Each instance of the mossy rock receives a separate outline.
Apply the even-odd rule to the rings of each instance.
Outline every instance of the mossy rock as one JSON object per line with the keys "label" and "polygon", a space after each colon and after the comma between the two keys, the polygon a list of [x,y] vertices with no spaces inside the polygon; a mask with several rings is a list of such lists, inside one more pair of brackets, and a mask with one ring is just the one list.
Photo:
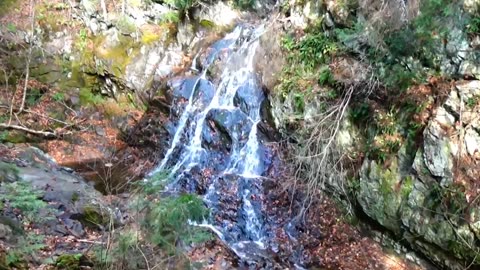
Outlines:
{"label": "mossy rock", "polygon": [[17,2],[17,0],[4,0],[0,1],[0,16],[2,16],[4,15],[14,7]]}
{"label": "mossy rock", "polygon": [[6,225],[11,228],[12,231],[14,235],[23,235],[24,233],[24,231],[22,225],[18,222],[8,217],[0,215],[0,224],[2,224]]}
{"label": "mossy rock", "polygon": [[28,140],[28,138],[26,134],[22,132],[13,130],[7,130],[1,137],[0,142],[17,144],[20,143],[26,143]]}
{"label": "mossy rock", "polygon": [[77,270],[81,269],[81,260],[83,256],[82,254],[61,254],[57,259],[55,265],[57,270],[58,269],[73,270]]}
{"label": "mossy rock", "polygon": [[3,162],[0,162],[0,182],[14,182],[19,180],[19,170],[16,165]]}
{"label": "mossy rock", "polygon": [[109,213],[100,206],[95,204],[88,204],[83,207],[82,215],[80,219],[80,222],[85,226],[96,228],[101,227],[107,226],[110,222],[112,219]]}

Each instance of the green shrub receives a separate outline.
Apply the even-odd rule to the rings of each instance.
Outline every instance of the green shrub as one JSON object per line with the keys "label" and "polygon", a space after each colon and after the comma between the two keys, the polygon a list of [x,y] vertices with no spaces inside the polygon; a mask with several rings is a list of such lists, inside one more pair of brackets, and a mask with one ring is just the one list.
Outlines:
{"label": "green shrub", "polygon": [[27,263],[27,259],[38,256],[38,252],[47,246],[43,243],[45,238],[43,235],[38,235],[33,233],[29,233],[19,239],[16,248],[10,249],[6,256],[6,264],[14,269],[28,269],[24,267]]}
{"label": "green shrub", "polygon": [[132,19],[128,16],[123,16],[119,18],[116,23],[117,28],[123,33],[126,34],[130,34],[136,32],[137,28],[135,24]]}
{"label": "green shrub", "polygon": [[53,100],[58,101],[56,102],[61,102],[65,100],[65,97],[64,93],[56,92],[58,93],[56,93],[52,96]]}
{"label": "green shrub", "polygon": [[280,82],[276,90],[285,98],[291,93],[293,93],[294,110],[299,114],[303,114],[305,104],[305,100],[312,96],[311,92],[315,84],[327,86],[328,85],[333,86],[335,83],[332,72],[326,64],[330,61],[331,56],[338,52],[339,48],[336,42],[333,38],[327,36],[317,28],[314,28],[302,38],[296,39],[289,35],[284,36],[281,41],[281,45],[283,49],[287,54],[287,63],[284,68],[280,77]]}
{"label": "green shrub", "polygon": [[171,196],[160,198],[157,196],[169,180],[166,173],[157,173],[150,178],[148,182],[141,184],[140,199],[138,207],[145,210],[145,217],[142,223],[143,231],[148,234],[148,238],[150,242],[161,247],[168,252],[172,253],[176,252],[177,244],[183,243],[185,244],[202,242],[210,239],[211,235],[202,228],[189,225],[189,221],[200,222],[208,216],[209,212],[204,205],[202,200],[194,194],[184,194],[177,196]]}
{"label": "green shrub", "polygon": [[163,2],[174,8],[184,12],[189,9],[198,4],[199,1],[197,0],[164,0]]}
{"label": "green shrub", "polygon": [[42,96],[41,90],[37,88],[32,88],[27,92],[26,99],[26,103],[28,106],[32,106],[36,104],[40,99]]}
{"label": "green shrub", "polygon": [[53,215],[44,215],[41,217],[37,214],[41,209],[45,209],[48,211],[54,212],[54,208],[48,208],[48,204],[40,199],[43,193],[33,189],[29,183],[21,182],[17,182],[10,183],[4,183],[1,188],[5,191],[0,195],[0,199],[9,203],[10,207],[15,208],[21,211],[26,221],[31,222],[35,222],[39,223],[43,221],[48,220]]}
{"label": "green shrub", "polygon": [[236,7],[243,10],[253,9],[256,3],[256,1],[254,0],[235,0],[234,3],[235,7]]}
{"label": "green shrub", "polygon": [[73,270],[77,270],[81,269],[80,263],[80,259],[81,259],[83,255],[81,254],[61,254],[57,259],[55,263],[55,266],[59,269]]}
{"label": "green shrub", "polygon": [[170,23],[176,23],[180,22],[180,13],[179,15],[178,11],[170,11],[163,14],[161,18],[163,22]]}
{"label": "green shrub", "polygon": [[146,231],[150,234],[152,243],[159,245],[170,251],[174,251],[178,243],[197,243],[209,239],[210,235],[200,228],[188,225],[188,220],[200,222],[209,214],[204,205],[202,200],[191,194],[185,194],[178,197],[161,198],[158,203],[153,205],[149,210],[144,225]]}
{"label": "green shrub", "polygon": [[333,75],[331,71],[328,67],[324,67],[326,68],[321,69],[319,76],[318,83],[321,85],[334,85],[335,81]]}
{"label": "green shrub", "polygon": [[[13,182],[19,180],[19,170],[17,166],[13,164],[2,162],[0,160],[0,183],[3,182]],[[0,143],[2,140],[2,133],[0,133]]]}
{"label": "green shrub", "polygon": [[2,16],[4,15],[14,7],[17,1],[18,0],[4,0],[0,1],[0,16]]}
{"label": "green shrub", "polygon": [[472,18],[471,19],[469,22],[467,26],[467,32],[470,34],[479,35],[480,33],[480,16],[477,15]]}
{"label": "green shrub", "polygon": [[80,91],[79,96],[81,105],[85,105],[83,106],[90,105],[97,105],[103,102],[104,101],[101,95],[92,93],[92,91],[88,88],[81,88]]}

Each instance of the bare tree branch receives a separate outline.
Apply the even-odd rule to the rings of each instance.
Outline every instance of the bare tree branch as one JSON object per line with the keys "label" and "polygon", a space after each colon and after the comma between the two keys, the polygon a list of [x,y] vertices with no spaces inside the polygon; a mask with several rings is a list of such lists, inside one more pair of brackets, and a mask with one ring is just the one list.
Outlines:
{"label": "bare tree branch", "polygon": [[20,130],[31,134],[40,135],[47,138],[54,138],[58,137],[58,134],[56,132],[42,131],[32,129],[17,125],[12,125],[1,123],[0,124],[0,129],[9,129]]}

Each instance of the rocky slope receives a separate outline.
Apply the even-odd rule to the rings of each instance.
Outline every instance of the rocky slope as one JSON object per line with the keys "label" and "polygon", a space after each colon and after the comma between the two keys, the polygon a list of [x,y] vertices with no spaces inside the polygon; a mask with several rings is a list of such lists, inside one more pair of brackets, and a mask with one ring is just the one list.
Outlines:
{"label": "rocky slope", "polygon": [[[327,175],[323,188],[338,194],[347,194],[372,221],[379,224],[405,243],[445,269],[462,269],[479,266],[478,255],[480,250],[478,228],[479,223],[478,182],[478,151],[480,135],[478,128],[478,95],[480,87],[478,69],[480,65],[477,40],[479,35],[464,35],[459,24],[448,22],[446,27],[450,31],[443,43],[445,47],[433,57],[445,79],[432,79],[420,83],[399,95],[389,89],[395,89],[398,85],[387,86],[364,95],[359,85],[369,85],[366,77],[370,76],[372,66],[365,65],[364,59],[356,58],[368,44],[379,37],[366,31],[350,35],[343,43],[352,53],[335,55],[329,64],[336,82],[333,87],[357,86],[349,105],[336,133],[335,144],[342,154],[344,165],[351,170],[342,178]],[[383,10],[375,8],[376,1],[359,1],[359,6],[350,7],[331,0],[320,6],[314,1],[307,1],[289,8],[289,23],[303,29],[310,21],[322,17],[322,26],[327,34],[332,28],[344,29],[361,21],[370,26],[370,30],[375,33],[378,21],[395,1],[388,4]],[[330,102],[321,95],[331,93],[332,86],[319,85],[316,96],[305,96],[305,105],[300,111],[302,122],[288,116],[299,112],[295,93],[273,95],[273,109],[279,126],[287,131],[296,130],[293,134],[294,138],[303,138],[302,128],[308,128],[325,119],[320,117]],[[403,25],[419,16],[419,3],[410,2],[404,8],[407,13],[391,16],[402,8],[392,10],[383,22],[391,27],[403,24],[392,18],[405,16]],[[465,1],[459,15],[478,16],[477,1]],[[414,55],[405,60],[414,73],[421,73]],[[336,125],[335,119],[327,120],[327,126]],[[312,141],[300,139],[299,147]],[[318,125],[317,130],[325,127]],[[308,177],[308,171],[302,175]],[[329,146],[325,143],[320,148]],[[278,55],[283,51],[277,49]],[[396,70],[388,70],[393,74]]]}
{"label": "rocky slope", "polygon": [[[364,131],[383,125],[390,128],[388,106],[396,97],[389,98],[387,90],[369,96],[361,95],[352,99],[345,111],[359,113],[360,117],[343,117],[336,142],[338,149],[353,161],[349,196],[367,216],[440,266],[451,269],[462,269],[471,264],[478,265],[480,230],[480,209],[477,179],[480,138],[478,113],[480,96],[478,35],[464,36],[458,25],[449,25],[450,35],[434,62],[439,64],[441,73],[452,79],[420,83],[404,95],[413,97],[419,127],[415,128],[413,137],[403,136],[409,132],[410,124],[400,120],[405,99],[398,99],[399,113],[394,116],[393,134],[382,134],[382,142],[393,140],[395,146],[384,148],[385,144],[368,144],[370,134]],[[176,76],[188,76],[190,64],[201,65],[202,59],[197,59],[197,53],[217,40],[241,18],[250,19],[265,15],[273,3],[261,0],[253,13],[238,11],[230,3],[221,1],[197,8],[185,18],[167,5],[153,2],[133,1],[122,9],[108,1],[104,8],[94,0],[73,1],[72,6],[41,6],[64,20],[64,24],[42,18],[34,35],[29,35],[28,22],[23,22],[24,29],[14,30],[5,26],[0,29],[2,40],[2,68],[13,71],[14,82],[22,76],[28,50],[10,50],[13,45],[32,46],[31,77],[44,84],[57,87],[66,93],[64,103],[77,112],[71,118],[84,117],[95,126],[113,111],[103,104],[101,114],[93,113],[98,109],[80,110],[87,103],[96,103],[97,95],[114,100],[128,100],[120,110],[131,112],[134,107],[147,110],[142,117],[121,113],[112,120],[115,131],[100,127],[89,127],[94,138],[106,137],[119,138],[128,150],[118,156],[136,170],[135,177],[146,173],[163,155],[173,128],[167,119],[176,115],[171,106],[172,101],[181,103],[181,97],[174,97],[167,80]],[[282,72],[289,64],[283,37],[288,33],[301,40],[312,24],[318,24],[327,33],[333,33],[335,29],[353,28],[357,20],[375,23],[377,18],[402,18],[407,21],[416,17],[416,2],[411,0],[404,13],[383,14],[375,1],[360,1],[360,6],[352,6],[342,1],[278,1],[275,15],[270,14],[266,33],[262,36],[255,57],[255,67],[269,97],[262,107],[263,124],[259,127],[266,137],[265,141],[276,141],[279,137],[273,125],[286,137],[316,121],[315,117],[325,109],[324,100],[338,84],[318,86],[318,78],[302,78],[301,87],[312,89],[313,97],[299,97],[295,91],[279,93],[276,89],[290,79]],[[374,247],[376,254],[381,253],[379,247],[350,227],[330,216],[318,216],[313,211],[307,213],[310,220],[320,219],[320,229],[310,222],[299,238],[305,247],[309,263],[330,268],[363,266],[372,268],[386,267],[380,256],[371,261],[358,259],[370,256],[358,243]],[[73,176],[56,168],[48,172],[28,163],[20,172],[21,178],[48,190],[43,196],[62,193],[53,202],[67,205],[60,219],[72,226],[63,228],[63,235],[83,233],[83,225],[77,222],[84,213],[87,195],[102,196]],[[341,42],[351,53],[335,57],[330,66],[336,82],[354,85],[365,83],[370,68],[356,57],[370,41],[367,31]],[[278,186],[268,203],[289,212],[281,202],[292,199],[292,190],[284,194]],[[55,157],[71,156],[67,150],[92,154],[91,148],[66,148]],[[343,250],[354,262],[333,258],[333,250]],[[419,72],[424,68],[418,59],[406,58],[411,68]],[[84,164],[105,158],[99,153],[74,162]],[[465,11],[475,14],[476,1],[465,1]],[[279,234],[288,235],[286,220],[279,220]],[[344,192],[342,183],[330,182],[326,188]],[[72,191],[81,188],[81,201],[72,203]],[[77,146],[91,141],[70,138],[69,142]],[[295,148],[299,137],[295,134],[289,140]],[[395,11],[400,2],[392,0],[390,9]],[[367,113],[357,109],[364,104],[370,106]],[[369,155],[374,146],[384,151]],[[345,232],[336,238],[336,228]],[[341,247],[334,246],[335,239],[343,243]],[[219,70],[210,70],[211,76],[218,75]],[[104,155],[111,157],[117,148]],[[323,230],[331,236],[324,240]],[[50,149],[58,150],[59,141]],[[392,25],[404,23],[393,19]],[[74,23],[68,23],[67,18],[74,18]],[[219,129],[214,132],[220,136],[223,130]],[[297,108],[303,106],[300,115]],[[292,174],[284,174],[286,180]],[[5,174],[4,179],[13,177]]]}

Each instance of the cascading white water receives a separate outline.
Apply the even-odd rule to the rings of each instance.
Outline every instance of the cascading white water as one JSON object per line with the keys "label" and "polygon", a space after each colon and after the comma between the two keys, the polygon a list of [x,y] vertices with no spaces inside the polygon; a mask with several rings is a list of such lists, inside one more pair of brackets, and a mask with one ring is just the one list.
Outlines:
{"label": "cascading white water", "polygon": [[[258,125],[261,121],[260,107],[265,95],[258,84],[254,69],[254,56],[259,43],[258,38],[264,29],[260,27],[253,30],[239,26],[222,40],[226,45],[215,54],[207,55],[206,60],[195,82],[188,98],[188,102],[178,120],[171,144],[160,164],[153,173],[163,170],[169,171],[171,177],[178,181],[195,168],[205,169],[214,162],[225,163],[222,170],[217,172],[209,183],[204,196],[206,203],[213,208],[215,199],[223,196],[222,191],[218,189],[220,178],[235,175],[238,183],[237,200],[241,202],[241,206],[237,210],[244,218],[243,225],[237,225],[243,234],[236,243],[229,243],[238,254],[243,254],[239,249],[247,243],[253,243],[256,247],[261,249],[265,248],[265,237],[260,209],[256,208],[252,198],[258,190],[255,183],[263,173],[261,150],[261,144],[258,137]],[[212,113],[222,114],[224,123],[231,141],[231,149],[221,160],[215,159],[209,159],[209,150],[204,147],[204,136],[205,130]],[[214,64],[217,54],[226,51],[230,52],[223,64],[224,68],[214,87],[214,94],[208,102],[202,102],[196,97],[205,93],[198,93],[197,88],[206,80],[209,84],[207,73],[210,66]],[[200,225],[211,228],[223,239],[227,238],[228,230],[223,228],[223,225],[213,223]],[[236,99],[239,95],[247,96],[242,99],[245,108],[241,109]],[[197,55],[195,62],[199,60]]]}
{"label": "cascading white water", "polygon": [[[188,119],[195,110],[196,109],[194,102],[195,87],[202,78],[204,78],[209,66],[211,65],[214,59],[209,59],[209,63],[206,63],[206,67],[196,81],[190,96],[186,107],[178,123],[174,137],[171,146],[167,151],[159,166],[154,170],[153,170],[152,174],[160,171],[165,169],[166,164],[169,160],[174,150],[180,142],[181,137],[186,125]],[[242,27],[237,27],[233,32],[228,34],[224,39],[236,41],[239,37],[241,33]],[[227,48],[231,49],[235,44],[233,41]],[[191,67],[195,68],[197,56],[196,55],[195,61]],[[176,171],[172,171],[173,174]]]}

